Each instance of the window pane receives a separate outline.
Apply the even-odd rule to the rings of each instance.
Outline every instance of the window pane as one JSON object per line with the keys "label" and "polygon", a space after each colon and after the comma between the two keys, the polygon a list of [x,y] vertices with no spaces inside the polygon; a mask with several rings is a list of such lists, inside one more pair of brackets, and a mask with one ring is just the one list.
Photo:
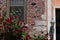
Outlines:
{"label": "window pane", "polygon": [[16,13],[15,14],[19,16],[19,19],[24,19],[24,0],[10,0],[10,12],[11,14],[12,10]]}

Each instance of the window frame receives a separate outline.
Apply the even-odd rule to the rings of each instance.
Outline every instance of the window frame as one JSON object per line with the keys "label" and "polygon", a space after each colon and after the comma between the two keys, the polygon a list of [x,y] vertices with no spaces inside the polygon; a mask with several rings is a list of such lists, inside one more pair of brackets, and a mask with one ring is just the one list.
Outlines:
{"label": "window frame", "polygon": [[[27,10],[26,12],[27,8],[26,6],[28,5],[26,5],[27,1],[28,0],[24,0],[24,21],[26,24],[27,20]],[[7,0],[7,18],[10,14],[10,0]]]}

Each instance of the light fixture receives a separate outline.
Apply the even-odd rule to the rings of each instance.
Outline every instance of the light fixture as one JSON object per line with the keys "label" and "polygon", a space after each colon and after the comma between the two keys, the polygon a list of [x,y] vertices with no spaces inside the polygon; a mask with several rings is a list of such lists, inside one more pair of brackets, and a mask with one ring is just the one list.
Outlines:
{"label": "light fixture", "polygon": [[33,2],[33,3],[30,4],[33,6],[35,6],[37,4]]}
{"label": "light fixture", "polygon": [[0,9],[1,11],[1,7]]}

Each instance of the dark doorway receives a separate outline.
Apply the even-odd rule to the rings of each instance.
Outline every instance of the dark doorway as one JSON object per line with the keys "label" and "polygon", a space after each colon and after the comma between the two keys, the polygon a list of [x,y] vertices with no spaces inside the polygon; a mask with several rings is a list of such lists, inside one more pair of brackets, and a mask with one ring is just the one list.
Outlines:
{"label": "dark doorway", "polygon": [[60,40],[60,9],[58,9],[60,8],[56,9],[56,40]]}

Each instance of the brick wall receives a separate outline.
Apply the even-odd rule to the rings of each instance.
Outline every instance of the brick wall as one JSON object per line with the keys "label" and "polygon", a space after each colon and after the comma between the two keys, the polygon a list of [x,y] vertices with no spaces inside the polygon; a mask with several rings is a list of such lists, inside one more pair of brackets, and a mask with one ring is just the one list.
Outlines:
{"label": "brick wall", "polygon": [[0,0],[0,16],[2,16],[3,10],[5,13],[6,9],[6,0]]}
{"label": "brick wall", "polygon": [[[27,1],[27,21],[28,23],[32,23],[30,21],[32,21],[33,22],[34,21],[33,19],[35,18],[36,20],[41,20],[41,15],[44,14],[44,11],[45,9],[44,9],[45,7],[44,7],[45,6],[42,0],[34,0],[32,1],[32,0],[29,0]],[[31,5],[33,2],[37,4],[35,6]],[[37,7],[37,9],[35,7]],[[37,10],[38,9],[38,10]],[[37,10],[37,11],[36,10]]]}
{"label": "brick wall", "polygon": [[[27,22],[29,25],[30,32],[31,30],[32,32],[34,27],[35,29],[35,25],[37,27],[35,23],[35,21],[42,21],[44,20],[45,24],[44,27],[48,27],[46,25],[46,19],[47,21],[46,16],[47,18],[46,13],[46,0],[27,0]],[[33,6],[34,5],[30,5],[33,3],[37,4]],[[42,16],[43,16],[43,17],[42,18]],[[39,23],[40,22],[38,22],[38,23]],[[32,26],[32,24],[33,24],[33,25]],[[39,27],[38,26],[38,28],[39,28]],[[34,31],[35,31],[35,30],[34,29]]]}

